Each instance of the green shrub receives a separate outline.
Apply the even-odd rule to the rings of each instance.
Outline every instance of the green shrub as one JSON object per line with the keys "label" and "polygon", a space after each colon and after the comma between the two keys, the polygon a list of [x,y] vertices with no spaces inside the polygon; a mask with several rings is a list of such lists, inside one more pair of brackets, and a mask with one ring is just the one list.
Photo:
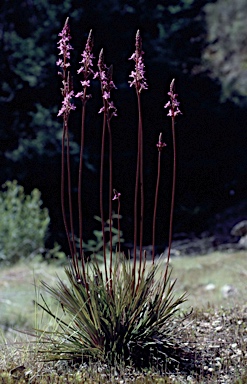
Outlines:
{"label": "green shrub", "polygon": [[[117,249],[118,242],[122,243],[124,242],[123,235],[122,231],[119,231],[119,229],[114,227],[113,224],[114,219],[118,219],[118,215],[113,213],[112,216],[112,222],[110,228],[110,221],[109,219],[106,221],[104,230],[106,234],[110,237],[110,231],[112,234],[112,238],[104,244],[102,238],[102,230],[94,230],[93,233],[94,237],[83,244],[84,252],[90,254],[91,259],[95,260],[96,258],[99,262],[103,262],[103,252],[104,246],[106,247],[107,259],[109,259],[112,245],[113,250]],[[101,219],[98,215],[94,215],[95,220],[101,223]],[[77,239],[77,243],[79,244],[79,239]]]}
{"label": "green shrub", "polygon": [[0,191],[0,261],[3,261],[8,264],[16,262],[20,259],[36,255],[44,250],[44,243],[46,234],[50,220],[48,210],[45,208],[41,208],[42,205],[41,194],[38,189],[34,189],[30,195],[25,195],[24,188],[18,184],[16,180],[12,181],[8,181],[3,185],[4,191]]}

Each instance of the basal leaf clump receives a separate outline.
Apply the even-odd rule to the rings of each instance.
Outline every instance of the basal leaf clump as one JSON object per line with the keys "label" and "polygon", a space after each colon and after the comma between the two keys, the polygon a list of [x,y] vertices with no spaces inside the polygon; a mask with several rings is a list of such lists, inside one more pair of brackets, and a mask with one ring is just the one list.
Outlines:
{"label": "basal leaf clump", "polygon": [[[120,209],[121,193],[112,187],[118,184],[113,176],[112,159],[112,117],[117,118],[117,111],[112,100],[112,93],[116,88],[113,81],[113,68],[105,64],[102,49],[99,54],[98,71],[93,71],[93,39],[91,30],[83,54],[82,66],[78,73],[83,74],[82,91],[76,95],[81,101],[82,111],[80,163],[78,173],[78,199],[79,245],[74,230],[74,212],[71,195],[69,120],[70,113],[75,109],[72,77],[70,73],[70,56],[72,49],[68,18],[60,35],[59,48],[60,58],[57,63],[62,81],[62,106],[58,114],[63,120],[61,191],[62,213],[70,251],[70,265],[65,269],[68,282],[58,279],[57,287],[51,287],[43,281],[43,287],[61,306],[63,314],[58,316],[45,302],[39,305],[58,323],[52,332],[37,331],[43,334],[43,350],[48,360],[59,360],[63,359],[83,362],[89,360],[105,362],[110,365],[123,364],[170,366],[181,360],[178,338],[178,322],[176,315],[185,299],[185,294],[177,298],[174,293],[175,281],[171,281],[171,272],[169,268],[175,188],[176,156],[175,143],[175,119],[179,113],[177,96],[174,92],[174,79],[171,84],[169,94],[171,101],[164,106],[169,108],[168,115],[172,120],[174,162],[168,257],[166,261],[156,262],[155,257],[155,228],[160,175],[160,160],[162,149],[166,146],[160,133],[157,145],[158,153],[158,166],[154,205],[153,224],[152,263],[147,267],[147,256],[143,248],[143,230],[145,209],[143,169],[143,126],[141,102],[141,92],[149,88],[144,74],[144,63],[140,31],[136,33],[135,51],[131,58],[135,63],[135,68],[131,73],[130,86],[136,89],[138,107],[138,120],[137,135],[138,141],[136,167],[135,190],[133,201],[133,219],[134,225],[133,242],[134,246],[133,259],[121,252]],[[103,105],[99,112],[103,115],[100,172],[99,193],[99,206],[103,255],[103,264],[93,255],[91,264],[85,262],[83,232],[83,211],[82,196],[83,154],[85,127],[86,104],[92,97],[87,94],[90,84],[90,77],[99,80]],[[108,194],[108,203],[103,199],[105,182],[105,145],[107,141],[109,154],[108,163],[109,179]],[[113,217],[117,219],[117,239],[116,231],[113,227]],[[65,202],[68,198],[69,216],[65,211]],[[117,214],[113,214],[113,204],[117,204]],[[103,219],[107,207],[109,220]],[[65,191],[66,179],[68,187]]]}
{"label": "basal leaf clump", "polygon": [[180,306],[185,300],[185,294],[175,299],[173,290],[175,281],[171,282],[169,273],[166,281],[157,278],[158,262],[151,266],[146,272],[146,260],[140,270],[140,278],[136,279],[136,285],[133,284],[132,263],[128,260],[124,259],[114,262],[113,278],[110,291],[110,284],[106,282],[104,274],[100,269],[98,263],[92,263],[87,269],[87,288],[74,274],[73,268],[65,268],[68,279],[68,284],[59,279],[57,287],[51,287],[43,282],[45,288],[62,307],[65,315],[57,318],[45,304],[43,308],[54,317],[59,326],[57,331],[46,337],[49,341],[48,358],[52,360],[66,359],[79,361],[92,359],[112,364],[124,362],[128,364],[132,363],[138,366],[146,366],[152,364],[171,364],[178,363],[179,359],[177,340],[177,323],[173,321],[174,317]]}

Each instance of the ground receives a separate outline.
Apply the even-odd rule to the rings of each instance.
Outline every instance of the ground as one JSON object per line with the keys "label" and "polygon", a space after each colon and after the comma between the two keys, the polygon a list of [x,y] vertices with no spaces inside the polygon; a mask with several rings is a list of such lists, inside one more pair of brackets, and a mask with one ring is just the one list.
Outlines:
{"label": "ground", "polygon": [[[51,264],[32,262],[23,263],[10,267],[1,269],[0,276],[0,322],[2,329],[2,350],[0,358],[0,377],[2,383],[22,382],[30,382],[39,383],[44,377],[45,382],[59,383],[58,375],[67,375],[66,382],[74,383],[78,382],[92,383],[97,382],[95,377],[102,382],[125,383],[129,382],[144,383],[232,383],[236,384],[247,383],[247,305],[246,301],[247,293],[246,279],[247,271],[247,251],[229,251],[231,250],[199,256],[171,257],[172,276],[177,279],[175,286],[178,294],[185,291],[189,294],[180,316],[193,310],[190,315],[184,319],[183,327],[178,335],[178,345],[183,347],[188,364],[191,368],[191,372],[175,371],[167,376],[163,373],[151,372],[143,374],[126,369],[109,373],[106,367],[97,367],[97,370],[87,367],[77,368],[76,374],[71,366],[60,365],[52,366],[36,361],[34,350],[30,356],[30,338],[12,329],[31,329],[37,322],[36,307],[33,301],[40,296],[39,280],[42,279],[51,284],[56,284],[57,275],[64,279],[63,268]],[[162,274],[166,262],[164,257],[160,269]],[[22,349],[13,341],[21,341]],[[41,313],[37,320],[41,321]],[[75,374],[79,377],[77,381]]]}

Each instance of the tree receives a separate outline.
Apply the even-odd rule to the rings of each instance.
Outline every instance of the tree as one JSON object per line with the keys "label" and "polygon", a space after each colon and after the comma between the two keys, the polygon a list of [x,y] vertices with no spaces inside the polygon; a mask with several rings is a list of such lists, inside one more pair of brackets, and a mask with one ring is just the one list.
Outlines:
{"label": "tree", "polygon": [[2,55],[0,77],[2,88],[0,96],[1,126],[0,131],[1,143],[0,154],[14,160],[19,160],[25,157],[31,157],[35,151],[40,154],[46,152],[56,153],[59,149],[59,124],[56,118],[56,109],[57,97],[50,79],[56,84],[55,51],[57,33],[65,16],[71,8],[71,0],[63,1],[63,7],[56,1],[43,0],[23,1],[14,0],[15,3],[3,0],[1,7],[0,19],[1,45]]}
{"label": "tree", "polygon": [[206,46],[202,54],[202,68],[208,72],[210,76],[220,84],[221,88],[221,101],[231,100],[240,105],[246,105],[247,101],[247,28],[246,19],[247,13],[245,0],[219,0],[215,3],[206,5],[205,10],[207,26]]}

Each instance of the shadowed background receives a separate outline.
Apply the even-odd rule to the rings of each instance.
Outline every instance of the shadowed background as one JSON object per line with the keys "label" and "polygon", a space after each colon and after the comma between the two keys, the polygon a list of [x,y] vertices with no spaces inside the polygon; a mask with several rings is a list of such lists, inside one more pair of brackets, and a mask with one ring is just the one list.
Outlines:
{"label": "shadowed background", "polygon": [[[0,8],[0,42],[1,46],[0,67],[1,86],[0,101],[0,183],[16,178],[28,193],[35,187],[40,189],[45,206],[49,209],[51,218],[50,235],[46,243],[51,246],[55,239],[67,250],[60,205],[60,183],[62,119],[56,117],[61,104],[60,83],[56,68],[58,34],[62,29],[66,16],[70,17],[72,53],[72,69],[75,91],[80,89],[80,78],[75,75],[89,30],[93,29],[95,65],[101,48],[103,47],[106,65],[113,64],[113,79],[118,89],[111,94],[118,109],[118,117],[112,120],[112,129],[114,154],[113,185],[121,194],[121,225],[126,242],[131,244],[133,229],[133,202],[137,141],[137,106],[135,90],[128,86],[129,75],[133,67],[133,61],[128,60],[134,51],[136,30],[140,29],[142,38],[148,90],[142,92],[142,102],[144,129],[144,142],[145,218],[144,241],[146,245],[151,243],[151,230],[157,166],[157,152],[156,145],[160,131],[167,146],[162,155],[162,171],[157,219],[157,244],[163,247],[167,241],[172,173],[172,154],[171,121],[163,107],[168,100],[167,92],[172,78],[176,78],[176,90],[183,115],[178,117],[176,126],[178,157],[177,182],[174,226],[175,232],[198,233],[207,230],[216,214],[246,199],[247,180],[246,121],[247,91],[247,28],[246,24],[247,8],[245,0],[221,0],[215,1],[199,0],[163,1],[123,0],[79,1],[72,0],[60,1],[42,0],[12,1],[2,0]],[[84,218],[84,234],[86,239],[90,238],[96,223],[92,216],[99,215],[99,171],[102,116],[97,114],[102,104],[99,84],[95,79],[91,88],[92,98],[87,105],[83,190]],[[77,168],[79,157],[80,127],[80,104],[75,100],[78,109],[71,114],[72,156],[74,195],[76,205]]]}

